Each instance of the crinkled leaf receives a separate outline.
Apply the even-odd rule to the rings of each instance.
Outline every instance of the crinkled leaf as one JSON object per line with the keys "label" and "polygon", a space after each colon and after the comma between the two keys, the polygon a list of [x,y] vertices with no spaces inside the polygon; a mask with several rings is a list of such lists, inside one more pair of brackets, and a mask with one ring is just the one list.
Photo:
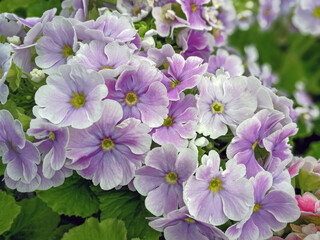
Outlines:
{"label": "crinkled leaf", "polygon": [[127,232],[123,221],[115,219],[108,219],[104,220],[100,223],[96,218],[88,218],[85,223],[77,227],[73,228],[68,232],[64,234],[62,240],[97,240],[101,239],[112,240],[127,240],[126,236]]}
{"label": "crinkled leaf", "polygon": [[318,175],[310,173],[308,171],[301,169],[300,168],[299,175],[297,176],[300,188],[304,191],[312,191],[320,189],[320,178]]}
{"label": "crinkled leaf", "polygon": [[117,218],[122,220],[125,222],[128,233],[128,239],[135,238],[139,237],[142,240],[158,240],[162,233],[156,231],[149,226],[146,217],[151,217],[153,216],[145,207],[144,199],[137,192],[133,192],[123,188],[124,189],[107,191],[107,192],[102,191],[98,194],[99,202],[100,200],[101,219],[113,218]]}
{"label": "crinkled leaf", "polygon": [[9,230],[14,220],[20,212],[20,206],[16,204],[15,199],[11,196],[7,195],[5,192],[1,191],[0,192],[0,204],[1,208],[0,215],[0,235],[6,231]]}
{"label": "crinkled leaf", "polygon": [[22,240],[28,239],[37,240],[42,240],[47,239],[51,236],[52,232],[56,229],[60,221],[60,218],[58,214],[54,212],[44,203],[38,198],[34,198],[30,199],[25,199],[17,203],[22,207],[21,212],[12,225],[10,230],[9,239]]}
{"label": "crinkled leaf", "polygon": [[68,225],[64,225],[60,226],[54,230],[48,239],[49,240],[61,240],[62,236],[72,228],[76,226],[72,224],[66,224]]}
{"label": "crinkled leaf", "polygon": [[90,186],[89,182],[80,178],[76,176],[71,177],[66,179],[64,184],[58,187],[52,188],[46,191],[38,191],[37,193],[38,197],[44,201],[47,205],[60,214],[64,214],[70,216],[74,215],[77,216],[86,217],[90,216],[95,213],[99,211],[99,203],[96,197],[89,187]]}

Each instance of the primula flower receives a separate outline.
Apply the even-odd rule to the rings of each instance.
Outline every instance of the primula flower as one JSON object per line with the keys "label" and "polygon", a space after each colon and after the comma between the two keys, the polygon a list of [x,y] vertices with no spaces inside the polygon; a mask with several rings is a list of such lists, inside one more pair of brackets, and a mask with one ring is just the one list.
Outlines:
{"label": "primula flower", "polygon": [[318,0],[299,0],[299,2],[294,15],[292,19],[292,21],[295,27],[296,27],[303,33],[315,35],[320,35],[320,1]]}
{"label": "primula flower", "polygon": [[102,99],[108,94],[108,90],[101,75],[96,72],[86,70],[84,66],[79,64],[73,65],[64,65],[59,67],[57,73],[50,75],[47,79],[47,84],[39,88],[35,95],[35,102],[40,107],[39,111],[39,115],[43,118],[47,119],[54,124],[58,124],[60,127],[71,126],[77,128],[85,128],[91,126],[94,122],[98,121],[102,114],[103,106]]}
{"label": "primula flower", "polygon": [[30,142],[25,139],[25,135],[23,131],[21,123],[17,120],[14,120],[11,114],[6,110],[0,110],[0,154],[2,157],[2,162],[7,165],[6,170],[6,174],[12,179],[16,181],[20,180],[24,183],[29,184],[36,176],[37,170],[37,166],[40,162],[39,152],[35,146]]}
{"label": "primula flower", "polygon": [[133,117],[142,120],[142,122],[147,124],[151,127],[160,127],[167,115],[168,111],[167,107],[169,103],[165,86],[161,82],[163,77],[160,71],[159,71],[148,62],[144,61],[132,70],[125,70],[117,80],[108,79],[106,83],[109,89],[109,93],[107,98],[116,100],[120,103],[124,111],[123,118]]}
{"label": "primula flower", "polygon": [[188,28],[184,28],[186,29],[181,30],[177,38],[177,44],[182,47],[182,51],[181,54],[186,58],[190,56],[196,56],[202,58],[206,62],[208,62],[208,59],[210,54],[213,50],[213,49],[215,42],[214,37],[208,32],[204,30],[202,31],[192,30]]}
{"label": "primula flower", "polygon": [[188,139],[194,138],[196,133],[197,119],[197,115],[196,101],[193,95],[190,94],[184,97],[182,93],[182,97],[179,101],[171,102],[170,101],[168,117],[164,121],[161,127],[154,129],[154,133],[152,135],[153,140],[157,143],[161,145],[166,143],[170,143],[174,144],[178,148],[185,148],[188,144]]}
{"label": "primula flower", "polygon": [[74,29],[72,25],[68,20],[61,17],[55,17],[52,22],[48,22],[43,28],[43,35],[37,42],[36,47],[36,51],[38,55],[35,59],[37,66],[44,69],[49,69],[53,71],[51,68],[59,66],[65,64],[70,56],[73,56],[77,49],[77,38]]}
{"label": "primula flower", "polygon": [[208,72],[214,74],[216,73],[216,70],[222,67],[225,72],[228,72],[231,77],[243,75],[244,71],[244,65],[243,67],[241,58],[236,55],[231,54],[231,56],[226,50],[222,49],[218,49],[216,53],[216,55],[212,55],[209,57],[208,66]]}
{"label": "primula flower", "polygon": [[[32,119],[30,123],[30,127],[27,131],[28,136],[34,136],[36,139],[34,144],[38,147],[42,155],[43,172],[43,176],[47,178],[52,178],[56,171],[60,170],[64,166],[66,159],[66,148],[68,143],[69,137],[69,132],[67,128],[62,128],[55,125],[44,119],[39,118],[39,115],[36,119]],[[33,112],[37,117],[37,108],[35,107]]]}
{"label": "primula flower", "polygon": [[131,16],[133,22],[137,22],[146,17],[151,10],[153,6],[150,3],[154,1],[146,0],[118,0],[116,6],[119,11],[123,14],[127,14],[130,16]]}
{"label": "primula flower", "polygon": [[148,54],[148,58],[152,60],[156,65],[156,67],[159,67],[165,63],[167,63],[167,59],[168,57],[171,58],[175,53],[174,49],[173,48],[170,44],[164,44],[161,49],[153,48],[148,49],[147,56]]}
{"label": "primula flower", "polygon": [[250,212],[244,219],[227,229],[226,234],[230,239],[246,240],[251,239],[267,239],[273,235],[273,231],[279,231],[283,229],[288,222],[292,222],[298,219],[300,215],[299,209],[294,198],[284,192],[277,190],[268,191],[272,185],[272,177],[270,173],[266,172],[259,172],[256,177],[250,179],[254,189],[254,206],[252,207]]}
{"label": "primula flower", "polygon": [[228,130],[227,125],[236,126],[246,119],[252,116],[257,106],[257,97],[253,94],[246,90],[246,77],[237,77],[229,78],[228,74],[222,71],[217,71],[216,77],[212,76],[211,78],[205,77],[202,80],[198,85],[199,93],[197,105],[200,113],[198,132],[210,137],[214,139],[226,134]]}
{"label": "primula flower", "polygon": [[168,90],[168,98],[174,101],[179,100],[179,95],[182,91],[186,89],[190,89],[196,86],[200,82],[202,75],[206,72],[207,68],[207,63],[202,64],[203,59],[196,57],[190,57],[185,60],[180,54],[176,54],[169,58],[168,59],[169,64],[169,68],[166,74],[167,78],[164,78],[162,82],[164,83]]}
{"label": "primula flower", "polygon": [[25,35],[24,26],[19,22],[15,21],[15,19],[16,19],[14,14],[6,13],[1,13],[0,16],[0,33],[5,35],[7,37],[11,37],[15,36],[24,37]]}
{"label": "primula flower", "polygon": [[68,163],[67,167],[74,169],[82,176],[87,179],[92,179],[94,185],[100,184],[101,188],[105,190],[111,189],[120,185],[126,185],[131,181],[134,176],[134,172],[137,167],[140,167],[146,152],[150,149],[151,141],[151,137],[147,134],[150,130],[148,126],[133,118],[130,118],[120,122],[123,117],[123,112],[120,104],[112,100],[104,100],[104,105],[103,114],[99,121],[95,123],[89,128],[80,130],[71,128],[67,156],[73,161]]}
{"label": "primula flower", "polygon": [[148,224],[157,231],[164,232],[164,236],[166,240],[175,240],[179,239],[188,240],[227,240],[227,238],[223,232],[219,229],[209,224],[200,221],[191,217],[186,206],[182,208],[169,213],[165,217],[161,218],[154,219]]}
{"label": "primula flower", "polygon": [[88,10],[89,0],[64,0],[61,4],[62,9],[60,13],[60,15],[65,17],[72,18],[76,19],[80,21],[84,21],[87,20],[88,14]]}
{"label": "primula flower", "polygon": [[186,16],[189,23],[189,28],[200,30],[209,30],[212,28],[209,26],[207,26],[205,21],[202,17],[202,5],[207,3],[210,1],[208,0],[177,0],[178,3],[181,4],[181,7]]}
{"label": "primula flower", "polygon": [[121,15],[118,11],[111,12],[113,13],[107,12],[106,14],[102,15],[95,20],[91,20],[86,22],[75,25],[76,31],[79,39],[84,40],[99,40],[108,43],[115,41],[122,43],[128,43],[136,38],[137,30],[134,29],[133,24],[129,16]]}
{"label": "primula flower", "polygon": [[192,149],[185,148],[178,153],[178,150],[171,144],[166,144],[161,147],[152,149],[147,155],[145,161],[146,166],[136,170],[134,185],[138,192],[143,195],[147,195],[145,200],[146,208],[154,215],[159,216],[163,214],[165,215],[179,207],[185,206],[182,197],[182,190],[183,184],[195,171],[198,165],[196,153]]}
{"label": "primula flower", "polygon": [[303,196],[298,195],[295,197],[298,203],[301,213],[301,217],[309,219],[314,219],[318,218],[318,222],[320,222],[319,220],[320,216],[320,200],[310,192],[305,192],[303,195]]}
{"label": "primula flower", "polygon": [[259,0],[260,7],[258,17],[258,22],[261,28],[264,29],[268,29],[273,21],[275,20],[278,15],[280,11],[280,0]]}
{"label": "primula flower", "polygon": [[11,67],[12,60],[11,53],[12,48],[11,47],[9,44],[4,44],[0,43],[0,102],[3,104],[5,104],[7,100],[7,98],[9,94],[9,90],[6,84],[4,83],[7,77],[8,72]]}
{"label": "primula flower", "polygon": [[220,158],[217,152],[211,150],[208,155],[203,155],[202,160],[202,165],[197,169],[195,177],[193,176],[189,179],[184,187],[183,195],[185,203],[189,210],[191,216],[198,220],[215,225],[220,225],[225,223],[229,219],[240,221],[249,213],[250,209],[253,205],[253,189],[251,183],[245,177],[245,166],[241,164],[239,165],[232,159],[226,162],[226,170],[223,171],[219,169],[220,165]]}
{"label": "primula flower", "polygon": [[126,45],[120,45],[116,42],[112,42],[108,44],[104,42],[96,40],[92,40],[89,44],[81,44],[79,49],[74,57],[68,61],[68,64],[80,64],[84,65],[87,69],[91,69],[99,72],[103,75],[105,79],[110,78],[117,77],[124,69],[128,68],[128,64],[132,55],[132,50]]}
{"label": "primula flower", "polygon": [[283,114],[277,111],[275,111],[264,109],[255,114],[253,117],[248,119],[244,121],[237,127],[236,132],[236,136],[232,140],[230,144],[227,149],[227,154],[228,158],[235,158],[239,164],[240,163],[245,164],[247,169],[247,177],[255,176],[258,172],[263,170],[262,166],[258,163],[254,153],[259,150],[259,155],[264,155],[260,149],[264,149],[263,141],[271,132],[283,118]]}
{"label": "primula flower", "polygon": [[[188,26],[188,22],[182,18],[178,17],[172,8],[172,3],[169,3],[165,5],[160,7],[154,7],[152,11],[152,15],[155,20],[156,29],[158,33],[161,37],[166,37],[170,34],[171,37],[173,36],[173,32],[175,28],[179,28]],[[171,29],[171,33],[170,33],[170,29]]]}

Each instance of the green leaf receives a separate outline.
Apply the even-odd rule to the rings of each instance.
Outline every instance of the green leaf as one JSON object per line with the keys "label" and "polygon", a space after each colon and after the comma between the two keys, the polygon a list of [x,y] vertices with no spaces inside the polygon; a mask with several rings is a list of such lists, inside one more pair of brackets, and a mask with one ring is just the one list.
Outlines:
{"label": "green leaf", "polygon": [[54,230],[50,236],[47,240],[61,240],[62,236],[72,228],[76,226],[72,224],[66,224],[68,225],[64,225],[60,226]]}
{"label": "green leaf", "polygon": [[23,127],[23,130],[26,131],[27,131],[27,130],[29,127],[31,119],[30,117],[22,113],[18,110],[17,113],[18,111],[18,119],[21,123]]}
{"label": "green leaf", "polygon": [[144,199],[142,199],[140,194],[136,192],[133,192],[123,188],[123,189],[104,192],[101,191],[98,195],[99,201],[100,201],[101,219],[113,218],[117,218],[123,220],[125,224],[128,231],[128,237],[129,239],[138,237],[142,240],[158,240],[162,233],[156,231],[149,226],[146,217],[152,217],[152,214],[145,208]]}
{"label": "green leaf", "polygon": [[21,240],[28,239],[37,240],[41,240],[48,239],[54,230],[58,225],[60,221],[60,218],[58,214],[54,212],[44,203],[38,198],[33,198],[31,199],[25,199],[17,203],[22,207],[21,212],[12,225],[10,230],[9,239]]}
{"label": "green leaf", "polygon": [[0,43],[4,44],[5,43],[7,39],[5,35],[3,34],[1,34],[0,37]]}
{"label": "green leaf", "polygon": [[106,219],[100,223],[96,218],[88,218],[85,223],[77,227],[73,228],[68,232],[64,234],[62,240],[98,240],[102,239],[111,240],[127,240],[126,236],[127,232],[124,224],[121,220],[111,219]]}
{"label": "green leaf", "polygon": [[0,157],[0,176],[4,174],[6,167],[6,165],[2,163],[2,157]]}
{"label": "green leaf", "polygon": [[21,75],[22,77],[23,73],[19,67],[17,67],[12,61],[12,65],[8,73],[6,80],[9,84],[9,86],[12,91],[16,91],[19,88],[21,80]]}
{"label": "green leaf", "polygon": [[16,204],[15,199],[11,196],[7,195],[5,192],[1,191],[0,192],[0,204],[1,208],[0,215],[0,235],[6,231],[9,230],[14,220],[20,212],[20,206]]}
{"label": "green leaf", "polygon": [[320,177],[315,174],[312,174],[305,170],[301,169],[300,168],[299,174],[297,177],[299,184],[300,188],[304,191],[311,191],[320,189]]}
{"label": "green leaf", "polygon": [[309,147],[309,150],[307,151],[307,155],[315,157],[317,159],[319,159],[320,157],[320,141],[316,142],[312,142]]}
{"label": "green leaf", "polygon": [[71,177],[66,179],[65,183],[58,187],[52,188],[46,191],[37,191],[37,194],[40,199],[44,201],[47,205],[60,214],[64,214],[70,216],[74,215],[77,216],[86,217],[90,216],[95,213],[99,211],[99,203],[96,197],[89,187],[89,182],[82,179],[76,176]]}
{"label": "green leaf", "polygon": [[94,6],[88,13],[88,20],[92,20],[90,19],[96,20],[99,16],[99,12],[96,6]]}

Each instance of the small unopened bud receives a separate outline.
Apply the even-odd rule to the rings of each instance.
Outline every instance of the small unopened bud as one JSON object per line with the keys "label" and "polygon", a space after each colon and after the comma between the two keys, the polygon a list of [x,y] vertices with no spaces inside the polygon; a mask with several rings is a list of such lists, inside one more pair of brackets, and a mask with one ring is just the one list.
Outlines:
{"label": "small unopened bud", "polygon": [[30,72],[31,80],[38,83],[39,82],[43,79],[44,79],[45,75],[45,74],[42,70],[35,68]]}
{"label": "small unopened bud", "polygon": [[16,36],[11,36],[13,37],[7,37],[7,41],[10,43],[17,45],[20,45],[21,44],[20,37]]}

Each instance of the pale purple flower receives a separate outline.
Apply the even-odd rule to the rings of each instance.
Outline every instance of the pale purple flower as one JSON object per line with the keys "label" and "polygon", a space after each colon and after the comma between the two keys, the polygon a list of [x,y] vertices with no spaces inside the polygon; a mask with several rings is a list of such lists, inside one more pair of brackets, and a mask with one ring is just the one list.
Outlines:
{"label": "pale purple flower", "polygon": [[268,191],[272,185],[272,176],[267,172],[260,172],[255,178],[250,179],[253,185],[254,191],[254,205],[251,209],[250,213],[244,219],[227,229],[226,234],[230,239],[248,240],[249,239],[267,239],[273,236],[273,231],[279,231],[283,229],[288,222],[292,222],[298,219],[300,215],[300,211],[296,200],[292,197],[284,192],[277,190]]}
{"label": "pale purple flower", "polygon": [[160,7],[154,7],[152,11],[152,15],[155,20],[156,29],[158,33],[161,37],[166,37],[170,34],[171,37],[173,37],[173,32],[175,28],[179,28],[188,26],[188,22],[182,18],[178,17],[172,8],[172,3],[168,3]]}
{"label": "pale purple flower", "polygon": [[208,0],[177,0],[178,3],[181,4],[181,7],[186,16],[189,23],[188,27],[193,29],[200,30],[210,30],[212,26],[207,26],[205,21],[202,17],[202,5],[207,3],[210,1]]}
{"label": "pale purple flower", "polygon": [[160,67],[162,65],[166,62],[168,57],[171,58],[175,53],[174,49],[173,48],[170,44],[164,44],[161,49],[153,48],[148,49],[147,54],[149,59],[151,59],[156,65],[156,67]]}
{"label": "pale purple flower", "polygon": [[36,63],[38,67],[45,69],[53,70],[52,68],[65,64],[70,56],[73,56],[77,49],[77,38],[74,29],[72,25],[67,19],[60,17],[55,17],[52,22],[46,23],[43,28],[43,35],[37,42],[36,47],[36,51],[38,55],[35,59],[35,63]]}
{"label": "pale purple flower", "polygon": [[280,0],[259,0],[260,7],[258,17],[258,22],[261,28],[264,29],[264,30],[269,28],[271,24],[277,17],[280,11]]}
{"label": "pale purple flower", "polygon": [[177,38],[177,44],[182,47],[182,51],[181,54],[186,58],[190,56],[197,56],[201,58],[206,62],[207,62],[210,54],[213,50],[213,47],[215,43],[215,40],[213,36],[208,32],[204,30],[202,31],[196,30],[192,30],[188,28],[184,28],[186,29],[181,30]]}
{"label": "pale purple flower", "polygon": [[61,5],[62,9],[60,13],[60,15],[65,17],[68,18],[72,18],[76,19],[80,21],[84,21],[87,20],[88,14],[89,0],[64,0]]}
{"label": "pale purple flower", "polygon": [[145,159],[145,166],[137,170],[135,174],[134,185],[138,192],[143,195],[147,195],[145,200],[146,208],[153,214],[157,216],[165,215],[179,207],[183,207],[184,203],[182,197],[182,193],[183,183],[187,181],[190,176],[194,173],[198,164],[197,155],[192,149],[185,148],[179,152],[175,146],[171,144],[166,144],[160,147],[152,149],[147,155]]}
{"label": "pale purple flower", "polygon": [[246,89],[247,86],[246,77],[237,77],[229,78],[228,74],[220,70],[216,72],[217,77],[213,76],[211,78],[205,77],[202,79],[198,86],[199,92],[197,104],[200,114],[199,126],[197,131],[204,134],[206,136],[210,135],[210,137],[214,139],[226,134],[228,130],[228,126],[236,126],[246,119],[252,117],[257,106],[257,97]]}
{"label": "pale purple flower", "polygon": [[209,57],[208,66],[208,72],[214,74],[215,74],[217,69],[222,68],[226,72],[228,72],[231,77],[243,75],[244,71],[244,67],[242,63],[242,61],[240,57],[236,55],[230,54],[225,50],[221,48],[217,50],[216,55],[212,55]]}
{"label": "pale purple flower", "polygon": [[165,87],[161,82],[163,76],[159,70],[152,66],[149,62],[144,61],[140,63],[140,65],[135,67],[135,69],[124,71],[117,80],[108,79],[106,83],[109,89],[109,93],[107,98],[116,100],[120,103],[124,111],[123,118],[133,117],[142,120],[142,122],[147,124],[151,127],[160,127],[167,115],[168,111],[167,107],[169,103],[167,96],[167,91]]}
{"label": "pale purple flower", "polygon": [[[273,110],[264,109],[255,114],[253,117],[242,122],[236,129],[236,135],[232,140],[227,149],[227,156],[230,158],[235,158],[238,163],[246,164],[247,172],[247,177],[255,176],[259,172],[263,170],[263,160],[267,160],[265,167],[270,169],[270,171],[281,162],[291,157],[290,147],[287,143],[288,141],[288,137],[294,135],[297,131],[295,123],[290,124],[283,127],[280,122],[285,116],[280,112]],[[268,151],[271,155],[268,161],[266,158]]]}
{"label": "pale purple flower", "polygon": [[299,31],[305,34],[320,35],[320,0],[299,0],[299,2],[294,14],[292,21],[295,27],[297,27]]}
{"label": "pale purple flower", "polygon": [[194,138],[196,134],[197,118],[198,117],[196,105],[196,101],[194,95],[190,94],[184,97],[183,93],[179,101],[170,102],[169,109],[168,117],[164,121],[161,127],[157,128],[153,130],[152,139],[157,143],[161,145],[168,143],[172,143],[178,148],[183,148],[187,147],[188,143],[188,139]]}
{"label": "pale purple flower", "polygon": [[39,152],[35,146],[25,138],[21,123],[17,120],[14,120],[11,114],[6,110],[0,110],[0,154],[2,157],[2,163],[7,164],[6,171],[7,175],[12,179],[16,181],[20,180],[25,183],[29,183],[35,178],[37,171],[37,166],[40,162]]}
{"label": "pale purple flower", "polygon": [[99,121],[95,123],[90,127],[86,129],[70,129],[70,138],[68,148],[67,157],[72,160],[66,167],[74,169],[82,176],[87,179],[92,179],[94,185],[100,184],[100,187],[105,190],[111,189],[120,185],[127,185],[133,179],[136,168],[140,167],[147,151],[150,149],[151,141],[151,137],[147,134],[150,130],[146,124],[142,124],[138,119],[130,118],[120,122],[123,117],[123,112],[120,104],[112,100],[105,100],[104,105],[103,114]]}
{"label": "pale purple flower", "polygon": [[101,73],[105,79],[110,78],[117,77],[121,72],[127,68],[133,52],[127,45],[120,45],[116,42],[112,42],[108,44],[104,42],[96,40],[94,40],[87,44],[80,44],[80,47],[75,56],[68,61],[68,64],[80,64],[84,65],[87,69],[91,69],[97,71]]}
{"label": "pale purple flower", "polygon": [[102,99],[108,94],[108,90],[104,82],[102,75],[96,72],[86,70],[84,66],[79,64],[74,65],[66,65],[60,66],[55,74],[50,75],[47,79],[47,84],[39,88],[35,95],[35,102],[40,107],[39,111],[39,115],[43,118],[47,119],[54,124],[58,124],[60,127],[71,126],[77,128],[85,128],[91,126],[94,122],[98,121],[102,114],[103,106]]}
{"label": "pale purple flower", "polygon": [[[30,28],[34,27],[37,23],[42,22],[48,22],[52,21],[56,13],[57,9],[55,8],[51,9],[50,9],[44,12],[41,18],[37,17],[29,17],[25,19],[19,17],[15,15],[14,16],[19,22],[26,26]],[[25,44],[25,41],[24,42]]]}
{"label": "pale purple flower", "polygon": [[[62,128],[46,120],[39,118],[32,119],[30,123],[30,127],[27,131],[28,136],[34,136],[36,140],[34,144],[38,148],[42,155],[43,172],[43,176],[47,178],[52,178],[56,171],[62,169],[65,163],[66,159],[66,149],[69,139],[69,133],[68,128]],[[34,111],[37,111],[37,107]]]}
{"label": "pale purple flower", "polygon": [[5,81],[7,77],[7,75],[11,67],[12,62],[12,58],[11,53],[12,49],[10,45],[8,44],[4,44],[0,43],[0,102],[3,104],[5,104],[7,100],[8,94],[9,96],[9,91],[8,87],[5,83]]}
{"label": "pale purple flower", "polygon": [[115,41],[122,43],[128,43],[132,41],[136,38],[137,32],[134,28],[133,24],[129,16],[121,15],[119,12],[115,11],[111,13],[108,12],[104,15],[102,15],[95,20],[91,20],[86,22],[75,25],[76,32],[79,39],[84,40],[99,40],[108,43]]}
{"label": "pale purple flower", "polygon": [[225,223],[229,219],[239,221],[243,219],[249,212],[253,205],[253,189],[251,183],[245,177],[246,170],[243,164],[238,165],[234,159],[232,159],[226,162],[226,170],[220,170],[220,158],[217,152],[211,150],[208,155],[203,155],[202,160],[202,165],[197,169],[195,178],[193,175],[184,186],[183,196],[185,203],[189,210],[191,216],[198,220],[215,225],[220,225]]}
{"label": "pale purple flower", "polygon": [[253,24],[255,19],[252,11],[248,9],[244,10],[237,14],[237,25],[240,29],[245,31],[249,29],[252,24]]}
{"label": "pale purple flower", "polygon": [[227,238],[223,232],[219,229],[211,225],[197,220],[191,217],[186,207],[170,212],[166,217],[153,219],[149,224],[152,228],[158,231],[164,232],[164,236],[166,240],[175,240],[179,239],[188,240],[227,240]]}
{"label": "pale purple flower", "polygon": [[248,69],[250,74],[254,76],[258,77],[260,73],[261,72],[260,67],[257,62],[258,62],[259,56],[257,49],[254,45],[249,45],[244,48],[246,55],[247,59],[246,60],[247,67]]}
{"label": "pale purple flower", "polygon": [[133,22],[137,22],[146,17],[151,10],[153,6],[149,3],[152,1],[148,0],[118,0],[116,4],[117,10],[118,10],[123,14],[127,14],[130,16],[131,16]]}
{"label": "pale purple flower", "polygon": [[0,16],[0,35],[4,34],[6,37],[10,37],[15,36],[24,37],[25,35],[24,27],[20,22],[16,22],[15,16],[14,14],[6,13],[1,13]]}
{"label": "pale purple flower", "polygon": [[261,71],[259,75],[259,78],[262,83],[262,85],[267,87],[271,89],[272,89],[272,85],[278,82],[278,76],[273,73],[272,72],[271,66],[268,64],[263,64],[261,67]]}
{"label": "pale purple flower", "polygon": [[168,59],[169,65],[169,69],[166,73],[166,77],[162,81],[168,90],[168,98],[174,101],[179,100],[179,95],[183,90],[187,89],[191,89],[197,85],[200,81],[202,76],[207,70],[207,63],[202,64],[203,60],[202,58],[190,56],[186,61],[180,54],[176,54],[169,58]]}

